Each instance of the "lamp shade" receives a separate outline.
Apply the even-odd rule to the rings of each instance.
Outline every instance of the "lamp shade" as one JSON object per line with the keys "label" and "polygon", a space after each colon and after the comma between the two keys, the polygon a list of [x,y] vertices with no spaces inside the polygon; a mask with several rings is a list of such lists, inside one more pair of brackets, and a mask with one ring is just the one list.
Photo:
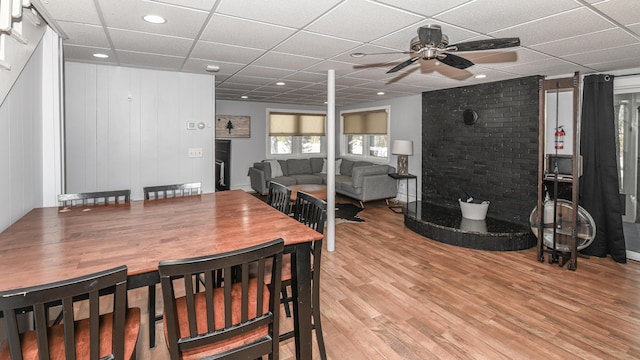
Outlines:
{"label": "lamp shade", "polygon": [[392,148],[392,154],[397,155],[413,155],[413,142],[410,140],[394,140]]}

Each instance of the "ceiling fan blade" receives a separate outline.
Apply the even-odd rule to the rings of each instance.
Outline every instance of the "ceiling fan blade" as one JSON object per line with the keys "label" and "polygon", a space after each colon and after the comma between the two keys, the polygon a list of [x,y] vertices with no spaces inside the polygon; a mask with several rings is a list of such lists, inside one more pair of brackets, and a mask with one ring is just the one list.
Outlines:
{"label": "ceiling fan blade", "polygon": [[450,66],[460,69],[465,69],[474,65],[474,63],[462,57],[448,53],[444,53],[440,56],[438,56],[438,60],[443,63]]}
{"label": "ceiling fan blade", "polygon": [[460,43],[449,46],[450,48],[453,47],[457,48],[457,51],[472,51],[485,50],[507,48],[520,46],[520,40],[517,36],[512,38],[500,38],[492,39],[480,40],[465,42]]}
{"label": "ceiling fan blade", "polygon": [[442,31],[440,25],[430,24],[429,25],[423,26],[418,29],[418,36],[423,47],[431,46],[436,47],[441,44],[442,40]]}
{"label": "ceiling fan blade", "polygon": [[416,56],[416,57],[411,58],[397,65],[385,73],[391,73],[396,72],[410,65],[421,58],[420,56]]}

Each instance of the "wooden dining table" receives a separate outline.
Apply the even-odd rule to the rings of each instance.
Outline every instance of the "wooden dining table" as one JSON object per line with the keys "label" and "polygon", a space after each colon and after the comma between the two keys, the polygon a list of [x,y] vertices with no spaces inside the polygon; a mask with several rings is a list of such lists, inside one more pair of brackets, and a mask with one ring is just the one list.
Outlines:
{"label": "wooden dining table", "polygon": [[[0,234],[0,291],[22,288],[76,277],[122,265],[128,266],[129,288],[153,286],[159,282],[158,265],[159,260],[187,258],[226,252],[259,244],[278,238],[284,238],[285,251],[293,254],[293,264],[294,328],[296,343],[296,355],[298,359],[312,359],[311,290],[310,246],[312,241],[321,239],[323,235],[296,221],[242,190],[234,190],[193,196],[149,201],[133,201],[129,203],[89,206],[35,208]],[[150,327],[156,328],[151,318]],[[153,299],[153,309],[155,313],[155,299]]]}

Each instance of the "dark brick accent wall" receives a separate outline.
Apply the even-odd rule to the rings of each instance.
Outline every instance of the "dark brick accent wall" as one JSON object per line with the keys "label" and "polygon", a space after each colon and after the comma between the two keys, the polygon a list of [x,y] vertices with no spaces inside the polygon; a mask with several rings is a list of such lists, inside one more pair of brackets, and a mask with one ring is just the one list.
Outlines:
{"label": "dark brick accent wall", "polygon": [[[487,216],[517,223],[528,223],[530,213],[536,204],[537,192],[538,144],[538,114],[539,110],[538,83],[540,77],[535,76],[465,87],[426,92],[422,94],[422,163],[422,200],[458,209],[457,200],[465,191],[475,198],[492,201]],[[461,116],[465,109],[474,109],[480,118],[474,125],[465,125]]]}

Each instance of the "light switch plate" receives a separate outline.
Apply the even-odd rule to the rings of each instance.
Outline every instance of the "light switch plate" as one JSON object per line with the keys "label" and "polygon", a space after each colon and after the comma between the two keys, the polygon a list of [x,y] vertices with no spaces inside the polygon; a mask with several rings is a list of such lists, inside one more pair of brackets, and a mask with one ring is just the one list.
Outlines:
{"label": "light switch plate", "polygon": [[188,157],[191,158],[201,158],[203,155],[202,148],[189,148],[188,153]]}

